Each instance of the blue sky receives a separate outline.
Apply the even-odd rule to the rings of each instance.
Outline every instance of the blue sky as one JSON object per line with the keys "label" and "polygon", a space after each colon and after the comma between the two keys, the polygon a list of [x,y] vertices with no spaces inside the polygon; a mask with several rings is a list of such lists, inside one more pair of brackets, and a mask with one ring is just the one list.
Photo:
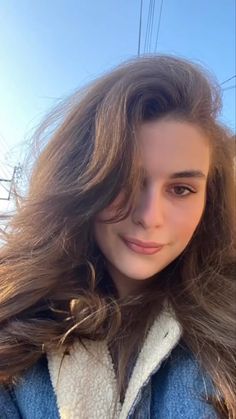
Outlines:
{"label": "blue sky", "polygon": [[[140,0],[99,1],[79,0],[2,0],[0,8],[0,138],[1,143],[0,172],[4,162],[12,164],[24,155],[24,149],[18,145],[31,134],[41,118],[56,102],[57,98],[63,97],[115,65],[137,54]],[[235,75],[235,0],[163,0],[162,18],[159,35],[158,52],[177,54],[204,64],[210,71],[214,72],[219,83]],[[224,91],[222,120],[235,130],[235,88]],[[141,51],[143,51],[149,1],[143,0],[143,25]],[[156,1],[156,8],[154,20],[154,32],[156,32],[160,1]],[[227,88],[236,84],[236,78],[223,86]],[[155,42],[155,33],[153,33],[153,47]],[[11,148],[11,153],[5,153]]]}

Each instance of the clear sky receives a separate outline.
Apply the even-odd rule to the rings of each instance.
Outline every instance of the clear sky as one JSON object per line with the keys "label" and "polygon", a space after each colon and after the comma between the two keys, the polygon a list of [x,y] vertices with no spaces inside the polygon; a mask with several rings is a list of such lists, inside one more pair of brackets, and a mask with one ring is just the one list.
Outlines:
{"label": "clear sky", "polygon": [[[140,0],[99,1],[91,0],[2,0],[0,8],[0,163],[0,176],[10,168],[7,163],[11,165],[17,162],[24,152],[18,145],[30,135],[44,114],[55,104],[57,99],[63,97],[115,65],[137,54]],[[216,75],[218,81],[222,82],[236,74],[235,61],[235,0],[163,0],[163,5],[157,52],[171,53],[183,56],[203,64]],[[236,78],[224,85],[222,120],[235,130],[235,90]],[[141,51],[143,53],[149,1],[143,0],[143,18]],[[155,2],[156,6],[154,18],[152,52],[154,47],[161,0]],[[11,148],[11,153],[5,153]]]}

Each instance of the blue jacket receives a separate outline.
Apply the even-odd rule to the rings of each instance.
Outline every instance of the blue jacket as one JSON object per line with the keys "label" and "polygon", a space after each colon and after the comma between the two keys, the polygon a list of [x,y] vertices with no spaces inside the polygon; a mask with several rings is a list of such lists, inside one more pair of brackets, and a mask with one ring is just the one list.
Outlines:
{"label": "blue jacket", "polygon": [[[180,345],[178,345],[156,373],[150,379],[143,390],[139,402],[136,406],[136,413],[131,414],[129,418],[142,419],[216,419],[217,415],[211,406],[200,400],[200,396],[206,394],[206,390],[211,391],[211,385],[209,380],[205,389],[206,380],[204,380],[201,372],[197,363],[189,353]],[[2,388],[0,392],[0,419],[59,419],[59,414],[56,401],[56,397],[52,387],[49,375],[46,358],[42,358],[39,362],[30,369],[25,375],[21,385],[17,386],[12,392],[7,391]]]}
{"label": "blue jacket", "polygon": [[[105,341],[100,342],[88,341],[88,351],[77,343],[71,348],[70,353],[63,362],[64,366],[60,363],[60,357],[58,352],[44,356],[32,367],[26,371],[19,383],[10,390],[0,385],[0,419],[110,419],[110,402],[113,398],[115,389],[115,376],[111,358]],[[183,343],[181,335],[181,328],[176,319],[164,311],[155,321],[148,334],[143,346],[136,359],[129,365],[128,372],[129,381],[123,404],[119,404],[119,408],[116,412],[116,419],[217,419],[217,415],[213,407],[204,400],[207,395],[214,393],[214,388],[210,379],[201,369],[197,361]],[[60,381],[57,374],[60,364]]]}

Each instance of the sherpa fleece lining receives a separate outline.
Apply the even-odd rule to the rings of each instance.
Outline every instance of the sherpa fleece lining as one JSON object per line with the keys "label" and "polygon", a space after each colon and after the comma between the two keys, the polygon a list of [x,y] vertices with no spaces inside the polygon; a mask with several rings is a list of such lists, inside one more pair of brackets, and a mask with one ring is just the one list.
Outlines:
{"label": "sherpa fleece lining", "polygon": [[153,371],[158,369],[164,359],[166,359],[181,337],[182,332],[181,327],[175,318],[173,311],[169,308],[164,310],[156,319],[149,331],[143,346],[139,354],[130,379],[123,404],[122,406],[119,400],[115,407],[115,401],[117,394],[115,373],[111,356],[106,341],[91,341],[87,339],[83,340],[89,352],[78,342],[73,345],[70,351],[70,355],[65,356],[61,366],[59,380],[58,377],[62,356],[62,352],[47,353],[49,371],[52,384],[56,395],[58,408],[61,419],[112,419],[113,408],[115,411],[115,419],[126,419],[138,400],[141,387],[146,384]]}

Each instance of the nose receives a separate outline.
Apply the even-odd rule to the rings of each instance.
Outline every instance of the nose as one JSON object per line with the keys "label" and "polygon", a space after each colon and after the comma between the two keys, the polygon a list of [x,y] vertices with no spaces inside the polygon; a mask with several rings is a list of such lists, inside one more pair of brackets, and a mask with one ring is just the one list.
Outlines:
{"label": "nose", "polygon": [[164,220],[164,197],[162,196],[161,189],[157,187],[149,185],[151,186],[145,188],[145,190],[141,192],[134,207],[132,214],[133,223],[137,224],[142,225],[142,227],[146,229],[159,227],[163,224]]}

